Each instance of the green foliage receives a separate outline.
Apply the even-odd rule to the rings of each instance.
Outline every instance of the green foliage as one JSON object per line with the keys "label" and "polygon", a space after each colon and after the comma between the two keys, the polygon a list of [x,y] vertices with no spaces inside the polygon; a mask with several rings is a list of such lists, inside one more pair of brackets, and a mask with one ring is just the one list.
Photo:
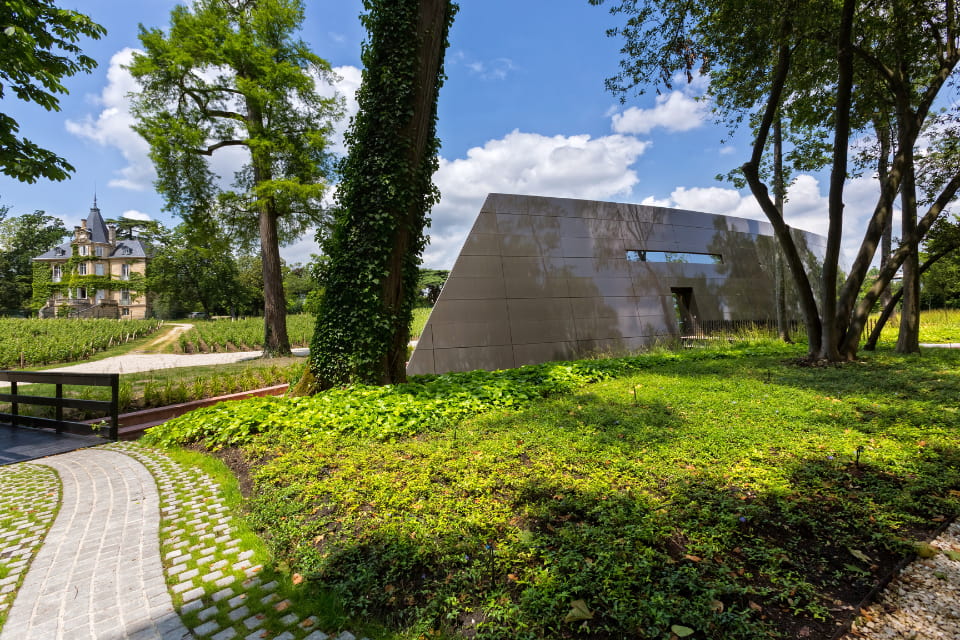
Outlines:
{"label": "green foliage", "polygon": [[[331,65],[311,52],[305,42],[295,37],[305,18],[302,0],[252,0],[238,4],[221,0],[198,0],[189,8],[180,4],[171,11],[171,25],[167,30],[141,28],[140,39],[145,53],[135,55],[129,71],[141,85],[131,108],[138,120],[135,130],[149,143],[158,178],[156,185],[170,211],[180,214],[193,229],[226,228],[245,250],[259,244],[263,283],[263,309],[268,329],[266,351],[275,355],[288,353],[279,247],[327,221],[321,201],[329,185],[331,158],[328,146],[334,120],[342,114],[340,99],[320,96],[316,82],[331,83]],[[235,174],[232,186],[225,190],[207,160],[221,149],[238,146],[249,152],[249,161]]]}
{"label": "green foliage", "polygon": [[47,215],[42,210],[5,219],[5,210],[0,210],[0,309],[21,309],[29,306],[33,293],[33,258],[56,246],[68,232],[59,218]]}
{"label": "green foliage", "polygon": [[413,308],[410,330],[410,336],[412,340],[418,340],[429,318],[432,308],[419,307],[414,309]]}
{"label": "green foliage", "polygon": [[449,270],[441,270],[421,268],[419,271],[418,288],[419,286],[421,296],[429,306],[434,306],[449,275]]}
{"label": "green foliage", "polygon": [[636,358],[543,365],[502,372],[428,377],[393,387],[354,387],[305,398],[236,402],[153,431],[156,440],[207,438],[210,445],[245,443],[247,461],[256,466],[252,518],[279,560],[306,577],[304,593],[333,587],[355,618],[375,620],[409,638],[439,632],[480,638],[631,637],[661,639],[693,631],[690,637],[750,640],[760,637],[795,637],[803,625],[814,629],[811,638],[833,633],[835,599],[855,604],[923,532],[960,513],[960,416],[953,405],[960,388],[960,353],[944,349],[918,360],[883,353],[856,365],[817,369],[785,363],[799,348],[760,342],[754,344],[648,354]]}
{"label": "green foliage", "polygon": [[157,302],[170,308],[191,309],[198,305],[208,315],[229,312],[238,306],[237,301],[242,294],[236,262],[226,241],[216,237],[199,238],[190,234],[185,225],[181,225],[150,261],[147,268],[147,289],[157,297]]}
{"label": "green foliage", "polygon": [[[607,360],[589,360],[570,363],[549,363],[493,372],[480,371],[416,377],[412,382],[381,386],[352,385],[323,392],[314,396],[287,398],[262,398],[203,409],[150,430],[151,441],[160,444],[184,444],[203,443],[212,447],[241,445],[249,442],[258,434],[277,430],[305,437],[312,432],[350,434],[381,440],[405,437],[454,425],[466,418],[496,409],[516,409],[535,399],[570,392],[583,385],[644,368],[652,361],[657,362],[676,357],[669,353]],[[698,352],[699,358],[732,357],[734,350]]]}
{"label": "green foliage", "polygon": [[99,351],[143,337],[156,331],[161,324],[156,320],[133,320],[79,319],[72,320],[0,319],[0,368],[16,368],[21,366],[21,357],[25,366],[33,366],[59,362],[69,362],[88,358]]}
{"label": "green foliage", "polygon": [[[98,65],[95,60],[83,54],[77,43],[83,36],[98,39],[107,32],[87,16],[72,10],[60,9],[48,0],[5,0],[0,7],[0,98],[6,98],[9,90],[19,100],[35,103],[49,111],[60,111],[57,95],[68,93],[61,80],[81,72],[88,73]],[[16,120],[0,112],[0,171],[20,181],[34,183],[37,179],[64,180],[74,169],[65,159],[19,135],[19,125]]]}
{"label": "green foliage", "polygon": [[[175,350],[182,353],[221,352],[262,349],[264,344],[264,322],[261,316],[232,320],[227,319],[211,321],[206,320],[192,321],[194,328],[179,335]],[[287,327],[292,345],[296,347],[308,346],[314,322],[313,316],[305,314],[287,316]]]}
{"label": "green foliage", "polygon": [[367,13],[361,18],[370,38],[363,46],[363,80],[357,95],[359,110],[345,137],[349,151],[340,166],[341,180],[336,195],[335,226],[323,250],[330,260],[324,271],[324,289],[311,350],[311,370],[322,388],[354,382],[370,384],[403,380],[412,307],[417,297],[420,256],[427,240],[424,233],[428,212],[440,197],[431,180],[437,165],[436,106],[443,75],[443,58],[456,6],[447,0],[436,3],[395,0],[364,0]]}

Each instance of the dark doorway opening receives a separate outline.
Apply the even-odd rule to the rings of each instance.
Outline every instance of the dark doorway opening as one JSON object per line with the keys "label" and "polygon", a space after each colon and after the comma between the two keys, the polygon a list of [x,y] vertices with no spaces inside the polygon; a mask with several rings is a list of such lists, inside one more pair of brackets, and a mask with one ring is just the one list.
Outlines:
{"label": "dark doorway opening", "polygon": [[697,320],[696,310],[693,293],[693,289],[689,287],[672,287],[671,290],[674,306],[675,318],[680,336],[687,336],[696,335],[699,331]]}

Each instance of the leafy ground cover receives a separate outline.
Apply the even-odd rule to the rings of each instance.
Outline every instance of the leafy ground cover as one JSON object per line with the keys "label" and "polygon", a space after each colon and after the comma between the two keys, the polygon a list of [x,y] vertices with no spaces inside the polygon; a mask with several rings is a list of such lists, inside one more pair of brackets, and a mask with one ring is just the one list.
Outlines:
{"label": "leafy ground cover", "polygon": [[960,352],[930,349],[919,357],[903,357],[881,350],[856,363],[826,368],[797,366],[802,348],[756,342],[616,359],[547,364],[502,372],[425,377],[397,387],[340,389],[313,398],[259,399],[202,410],[150,432],[154,443],[201,443],[226,452],[248,476],[250,520],[269,544],[278,562],[301,580],[297,590],[304,597],[333,593],[347,615],[381,624],[384,637],[583,638],[700,638],[831,637],[882,575],[943,523],[960,513],[960,418],[955,400],[960,390]]}
{"label": "leafy ground cover", "polygon": [[134,341],[156,332],[160,325],[159,320],[60,319],[34,319],[0,318],[0,369],[28,367],[60,362],[67,362],[86,359],[103,350]]}
{"label": "leafy ground cover", "polygon": [[[194,328],[180,335],[172,350],[178,353],[197,353],[242,351],[262,349],[264,340],[264,320],[261,316],[240,319],[202,320],[190,321]],[[300,314],[287,316],[287,328],[291,347],[308,347],[314,328],[314,317],[308,314]]]}

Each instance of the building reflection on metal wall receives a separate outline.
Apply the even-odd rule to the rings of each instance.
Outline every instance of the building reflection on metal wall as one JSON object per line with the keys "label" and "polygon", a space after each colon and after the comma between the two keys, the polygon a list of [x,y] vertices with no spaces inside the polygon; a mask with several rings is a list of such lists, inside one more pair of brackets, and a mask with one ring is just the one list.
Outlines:
{"label": "building reflection on metal wall", "polygon": [[[511,368],[526,364],[583,357],[599,353],[620,354],[638,350],[666,336],[679,336],[726,321],[770,322],[774,317],[774,237],[769,223],[710,214],[641,205],[515,195],[489,194],[440,295],[408,365],[408,374]],[[795,230],[794,234],[813,280],[818,272],[826,241],[822,236]],[[797,305],[788,298],[788,308],[799,317]]]}

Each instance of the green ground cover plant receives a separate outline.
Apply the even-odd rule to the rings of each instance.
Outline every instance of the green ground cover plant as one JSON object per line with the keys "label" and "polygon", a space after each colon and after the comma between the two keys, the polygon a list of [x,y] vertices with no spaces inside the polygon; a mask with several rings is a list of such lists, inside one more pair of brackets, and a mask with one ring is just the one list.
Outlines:
{"label": "green ground cover plant", "polygon": [[59,319],[38,319],[0,318],[0,369],[7,369],[81,360],[87,359],[101,351],[137,340],[156,332],[161,324],[159,320]]}
{"label": "green ground cover plant", "polygon": [[348,615],[382,623],[386,635],[403,637],[556,638],[693,638],[830,637],[880,577],[939,526],[960,513],[960,422],[956,401],[960,387],[960,352],[929,349],[920,357],[899,356],[882,349],[859,362],[823,368],[797,365],[803,347],[758,341],[622,358],[546,364],[500,372],[421,377],[389,388],[347,387],[309,398],[258,399],[201,410],[150,432],[152,442],[166,444],[198,443],[242,455],[251,472],[250,518],[280,562],[305,578],[302,594],[334,593]]}
{"label": "green ground cover plant", "polygon": [[[263,349],[264,340],[264,319],[260,317],[250,317],[234,320],[227,319],[213,320],[190,320],[194,327],[180,335],[172,350],[178,353],[197,353],[242,351]],[[310,314],[287,315],[287,326],[291,347],[308,347],[312,335],[314,319]]]}

